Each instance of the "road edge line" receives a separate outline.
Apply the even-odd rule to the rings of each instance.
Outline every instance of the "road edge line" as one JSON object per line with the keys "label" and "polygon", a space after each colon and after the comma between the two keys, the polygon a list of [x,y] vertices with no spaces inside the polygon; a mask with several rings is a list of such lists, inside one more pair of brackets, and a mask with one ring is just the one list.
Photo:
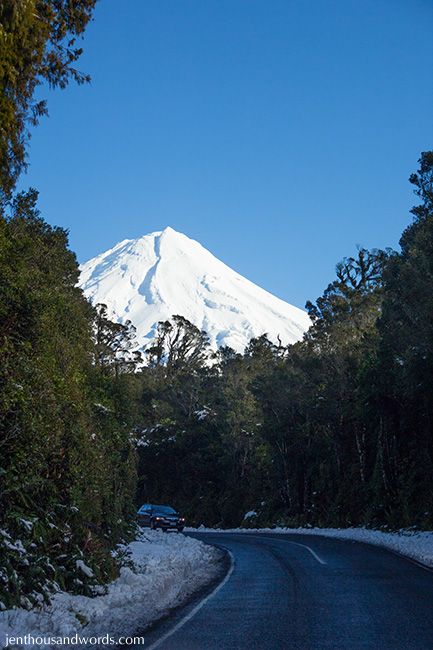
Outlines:
{"label": "road edge line", "polygon": [[231,577],[235,567],[235,562],[233,554],[227,549],[225,549],[230,559],[230,566],[222,581],[215,587],[213,591],[204,598],[172,628],[149,646],[146,647],[146,650],[153,650],[157,648],[180,629],[199,612],[206,603],[210,600],[221,590]]}

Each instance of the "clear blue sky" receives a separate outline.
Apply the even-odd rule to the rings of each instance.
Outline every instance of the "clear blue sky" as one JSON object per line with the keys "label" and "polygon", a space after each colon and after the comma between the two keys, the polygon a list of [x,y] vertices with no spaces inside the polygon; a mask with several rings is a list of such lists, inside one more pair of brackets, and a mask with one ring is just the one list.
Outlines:
{"label": "clear blue sky", "polygon": [[415,168],[420,152],[433,147],[433,2],[424,0],[101,0],[84,39],[84,54],[78,67],[92,76],[92,85],[47,93],[50,114],[33,133],[29,171],[21,186],[33,185],[41,191],[40,204],[47,221],[69,228],[72,247],[82,262],[120,241],[170,226],[194,238],[243,275],[298,307],[317,297],[333,278],[336,261],[355,252],[356,244],[372,247],[396,246],[414,200],[407,178]]}

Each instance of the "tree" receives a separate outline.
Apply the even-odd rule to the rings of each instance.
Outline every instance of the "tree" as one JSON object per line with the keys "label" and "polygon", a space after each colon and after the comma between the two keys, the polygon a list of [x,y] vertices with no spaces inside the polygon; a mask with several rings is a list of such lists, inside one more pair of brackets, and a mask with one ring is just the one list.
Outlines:
{"label": "tree", "polygon": [[407,523],[417,521],[425,526],[433,521],[433,490],[431,480],[433,469],[433,276],[433,152],[423,152],[419,161],[419,170],[409,178],[421,203],[413,208],[414,221],[404,232],[400,241],[401,253],[392,259],[384,275],[385,297],[379,327],[381,338],[379,366],[381,380],[379,385],[380,397],[378,406],[381,420],[380,437],[378,443],[377,483],[387,509],[395,520],[403,515]]}
{"label": "tree", "polygon": [[108,317],[107,305],[103,304],[98,304],[95,308],[96,312],[94,326],[95,354],[96,365],[105,373],[114,374],[117,378],[122,373],[135,371],[142,361],[141,353],[136,348],[136,329],[128,319],[124,324],[112,322]]}
{"label": "tree", "polygon": [[36,125],[40,117],[47,114],[46,100],[34,100],[35,90],[44,81],[52,88],[65,88],[71,79],[80,84],[89,81],[89,77],[76,69],[74,65],[82,53],[82,49],[76,46],[77,38],[82,35],[92,15],[96,0],[1,0],[0,7],[0,202],[10,198],[20,172],[26,167],[26,151],[29,138],[29,125]]}
{"label": "tree", "polygon": [[208,355],[209,339],[206,333],[200,330],[181,315],[173,315],[172,321],[159,322],[154,342],[146,349],[145,353],[151,366],[165,366],[169,372],[174,370],[178,370],[185,366],[192,367],[200,367],[203,363]]}
{"label": "tree", "polygon": [[[18,195],[12,203],[10,214],[0,213],[0,552],[5,572],[0,585],[0,601],[9,606],[22,602],[26,607],[36,603],[41,592],[47,600],[56,582],[64,589],[89,594],[91,584],[114,577],[117,569],[110,552],[128,530],[135,485],[135,454],[130,438],[131,424],[117,405],[127,402],[126,385],[102,373],[93,362],[95,351],[93,336],[95,312],[77,286],[79,271],[75,255],[69,250],[67,234],[63,229],[50,226],[40,216],[36,206],[37,192],[32,191]],[[93,570],[94,577],[82,578],[75,562],[83,557]]]}
{"label": "tree", "polygon": [[329,350],[340,345],[354,346],[370,331],[374,330],[381,306],[383,269],[392,253],[389,249],[385,251],[375,249],[369,251],[360,247],[357,257],[344,258],[336,267],[337,279],[328,286],[323,295],[319,297],[315,305],[308,300],[306,306],[313,324],[306,336],[307,340]]}
{"label": "tree", "polygon": [[433,153],[422,153],[419,169],[410,179],[421,202],[412,209],[414,220],[401,237],[401,252],[359,249],[357,255],[343,259],[336,267],[336,276],[315,303],[306,304],[313,323],[303,340],[286,348],[272,344],[264,335],[251,341],[242,355],[223,347],[213,358],[214,366],[207,361],[200,332],[182,319],[160,324],[155,345],[149,349],[150,364],[143,372],[143,445],[140,449],[140,497],[172,499],[197,523],[240,525],[247,509],[258,512],[254,524],[384,525],[396,528],[412,525],[430,528],[433,522],[433,270]]}

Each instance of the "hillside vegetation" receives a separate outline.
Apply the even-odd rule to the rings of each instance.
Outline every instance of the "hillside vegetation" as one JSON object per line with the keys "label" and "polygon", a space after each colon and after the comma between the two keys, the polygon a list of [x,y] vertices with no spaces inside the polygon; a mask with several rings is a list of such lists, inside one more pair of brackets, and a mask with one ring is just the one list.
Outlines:
{"label": "hillside vegetation", "polygon": [[92,595],[94,585],[116,576],[118,561],[113,553],[117,543],[129,535],[136,476],[136,456],[129,434],[128,410],[124,408],[129,399],[128,374],[133,371],[138,358],[129,352],[134,329],[107,321],[103,308],[93,309],[76,286],[79,273],[75,255],[69,250],[67,232],[47,224],[38,213],[36,189],[17,194],[15,188],[20,172],[26,167],[29,130],[47,111],[45,100],[35,100],[34,92],[43,83],[64,89],[71,79],[81,84],[89,79],[74,67],[82,52],[76,43],[91,17],[96,0],[3,0],[0,4],[0,456],[0,610],[18,603],[28,608],[49,597],[54,588]]}
{"label": "hillside vegetation", "polygon": [[336,267],[336,277],[315,304],[306,304],[313,324],[303,341],[287,348],[274,346],[264,337],[252,340],[243,355],[222,348],[210,369],[203,360],[207,349],[206,337],[183,319],[161,325],[159,340],[147,356],[150,364],[137,379],[143,387],[139,455],[139,499],[175,502],[195,524],[240,525],[246,512],[258,513],[247,520],[254,524],[290,523],[333,526],[372,525],[433,527],[433,318],[433,152],[422,154],[419,171],[410,178],[421,203],[413,209],[413,222],[401,236],[401,252],[360,249],[356,257],[346,258]]}

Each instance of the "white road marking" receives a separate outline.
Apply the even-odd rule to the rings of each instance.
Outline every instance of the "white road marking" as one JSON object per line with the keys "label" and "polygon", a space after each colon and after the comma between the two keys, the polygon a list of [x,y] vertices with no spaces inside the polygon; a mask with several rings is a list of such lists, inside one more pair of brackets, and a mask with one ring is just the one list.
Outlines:
{"label": "white road marking", "polygon": [[[306,545],[300,543],[285,539],[283,535],[281,535],[281,539],[282,539],[287,543],[293,544],[299,546],[308,550],[313,557],[322,565],[327,565],[327,562],[320,557],[313,549]],[[247,532],[245,535],[251,538],[261,539],[265,538],[266,540],[266,535],[260,536],[249,535]],[[268,539],[277,539],[274,537],[269,537],[268,535]]]}
{"label": "white road marking", "polygon": [[328,563],[322,559],[313,549],[308,546],[307,545],[291,541],[292,540],[285,540],[286,542],[300,546],[308,550],[311,554],[320,564],[325,565]]}
{"label": "white road marking", "polygon": [[201,601],[183,618],[170,630],[152,644],[145,649],[147,650],[153,650],[158,647],[181,628],[199,612],[204,605],[218,593],[229,580],[233,572],[235,564],[233,554],[227,549],[230,559],[230,567],[225,577],[210,594]]}
{"label": "white road marking", "polygon": [[[201,601],[184,617],[172,628],[166,633],[152,644],[145,649],[147,650],[153,650],[157,648],[180,629],[198,613],[206,603],[218,593],[228,581],[233,573],[235,564],[233,554],[227,549],[230,559],[230,567],[225,577],[210,594]],[[309,551],[310,553],[320,564],[324,565],[328,564],[311,548],[304,544],[285,539],[285,542],[301,547]],[[267,536],[255,536],[247,534],[249,538],[255,537],[254,538],[263,540]]]}

